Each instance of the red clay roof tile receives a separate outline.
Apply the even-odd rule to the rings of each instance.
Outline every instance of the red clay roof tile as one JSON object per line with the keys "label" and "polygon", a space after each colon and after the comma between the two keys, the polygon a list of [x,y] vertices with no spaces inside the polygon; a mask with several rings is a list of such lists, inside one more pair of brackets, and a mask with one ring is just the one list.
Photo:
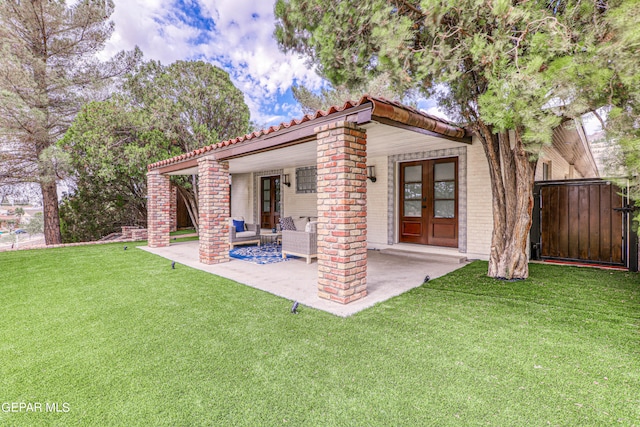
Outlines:
{"label": "red clay roof tile", "polygon": [[201,155],[207,152],[254,139],[307,122],[368,103],[373,103],[373,115],[377,115],[406,124],[426,129],[436,133],[452,137],[461,138],[466,136],[465,130],[446,120],[428,114],[406,105],[379,97],[373,97],[366,95],[356,102],[347,100],[342,106],[332,106],[325,111],[319,110],[312,114],[308,114],[299,119],[294,119],[288,122],[250,133],[242,136],[212,144],[172,158],[164,160],[148,165],[148,171],[156,168],[173,164],[192,157]]}

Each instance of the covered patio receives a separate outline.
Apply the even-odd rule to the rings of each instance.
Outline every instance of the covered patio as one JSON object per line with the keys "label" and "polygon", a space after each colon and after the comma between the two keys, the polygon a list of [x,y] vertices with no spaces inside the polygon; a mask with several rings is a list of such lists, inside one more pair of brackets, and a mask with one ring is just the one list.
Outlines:
{"label": "covered patio", "polygon": [[[230,273],[238,266],[236,261],[229,262],[229,219],[239,207],[252,223],[259,223],[257,185],[262,176],[284,177],[301,169],[313,168],[317,187],[312,194],[300,194],[293,188],[277,187],[295,204],[284,205],[284,215],[317,218],[317,263],[307,267],[300,267],[290,261],[272,269],[284,270],[285,277],[292,277],[295,267],[305,271],[305,293],[315,301],[293,298],[307,305],[321,308],[318,301],[325,300],[321,305],[356,304],[353,309],[344,309],[346,314],[380,300],[371,296],[383,291],[376,286],[377,277],[383,273],[370,265],[369,258],[377,256],[368,244],[375,232],[377,241],[394,245],[397,241],[397,200],[396,179],[398,172],[394,162],[416,158],[456,158],[461,166],[456,169],[460,183],[466,182],[466,148],[472,140],[465,130],[407,106],[379,98],[363,97],[359,102],[351,102],[271,128],[202,148],[189,153],[148,165],[148,211],[149,247],[157,251],[170,246],[170,175],[199,174],[199,244],[185,245],[184,260],[179,262],[222,275],[249,284],[257,270],[237,277]],[[402,279],[401,268],[388,264],[386,282],[391,287],[402,282],[411,287],[420,285],[426,273],[422,271],[412,278]],[[466,236],[466,198],[461,184],[460,194],[455,190],[461,207],[456,209],[455,241],[457,246],[458,235]],[[378,179],[368,179],[368,167],[378,167]],[[458,249],[465,253],[466,238],[462,237]],[[372,212],[376,224],[372,228]]]}
{"label": "covered patio", "polygon": [[395,249],[369,250],[367,254],[367,297],[344,305],[321,298],[317,295],[318,263],[308,264],[302,259],[293,259],[282,263],[259,265],[233,259],[226,263],[214,264],[204,264],[198,261],[199,241],[175,242],[171,246],[158,248],[140,247],[145,250],[181,264],[217,275],[273,294],[303,305],[344,317],[349,316],[421,285],[427,275],[432,279],[442,276],[465,265],[464,258],[454,254],[440,254],[425,252],[415,252],[415,247],[408,251]]}

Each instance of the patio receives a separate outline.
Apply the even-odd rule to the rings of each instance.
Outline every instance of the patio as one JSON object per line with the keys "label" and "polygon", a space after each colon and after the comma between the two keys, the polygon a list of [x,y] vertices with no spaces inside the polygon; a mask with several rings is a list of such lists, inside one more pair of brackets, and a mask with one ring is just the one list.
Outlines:
{"label": "patio", "polygon": [[[457,191],[457,184],[466,182],[466,152],[473,142],[470,134],[464,129],[410,107],[380,98],[364,96],[357,102],[350,101],[287,123],[218,143],[148,165],[148,243],[151,248],[169,247],[172,218],[171,175],[198,175],[198,192],[199,253],[191,259],[207,265],[229,263],[229,218],[243,217],[246,224],[259,224],[262,229],[273,229],[282,218],[307,218],[307,222],[317,222],[317,264],[312,292],[334,304],[349,304],[366,297],[365,308],[378,300],[369,288],[383,270],[368,272],[366,250],[374,245],[394,245],[399,242],[454,248],[457,254],[467,254],[466,239],[467,232],[466,193],[463,186]],[[403,203],[397,196],[417,197],[417,189],[434,187],[434,183],[427,182],[437,164],[446,164],[438,179],[442,179],[444,192],[438,192],[444,211],[437,211],[429,199],[436,197],[434,191],[420,191],[420,198]],[[419,169],[420,183],[409,182],[400,189],[399,177],[404,176],[399,164],[418,160],[430,162],[415,166],[414,171]],[[419,285],[427,272],[419,265],[418,272],[406,289]],[[256,279],[244,274],[239,281],[249,283]],[[303,296],[301,302],[313,306],[319,306]],[[394,274],[390,279],[400,283],[405,279]],[[405,206],[417,210],[402,214]],[[238,267],[220,268],[224,272]],[[285,282],[279,286],[288,287],[291,283]]]}
{"label": "patio", "polygon": [[318,275],[318,263],[307,264],[304,259],[292,259],[282,263],[259,265],[234,259],[226,263],[209,265],[199,262],[199,242],[195,241],[175,242],[166,247],[151,248],[147,246],[139,248],[181,264],[211,273],[282,297],[309,307],[328,312],[338,316],[346,317],[412,289],[421,285],[428,274],[432,279],[445,275],[465,265],[462,257],[411,251],[401,252],[397,248],[390,252],[385,249],[368,251],[367,288],[367,297],[344,305],[320,298],[317,291]]}

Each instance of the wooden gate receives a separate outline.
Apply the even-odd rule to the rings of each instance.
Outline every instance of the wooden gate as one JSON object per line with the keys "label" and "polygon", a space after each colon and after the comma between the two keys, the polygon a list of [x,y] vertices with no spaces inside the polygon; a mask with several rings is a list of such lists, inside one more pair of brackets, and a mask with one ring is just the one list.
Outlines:
{"label": "wooden gate", "polygon": [[534,191],[534,221],[531,232],[532,259],[552,259],[629,267],[629,205],[627,197],[622,195],[622,190],[610,182],[602,180],[537,181]]}

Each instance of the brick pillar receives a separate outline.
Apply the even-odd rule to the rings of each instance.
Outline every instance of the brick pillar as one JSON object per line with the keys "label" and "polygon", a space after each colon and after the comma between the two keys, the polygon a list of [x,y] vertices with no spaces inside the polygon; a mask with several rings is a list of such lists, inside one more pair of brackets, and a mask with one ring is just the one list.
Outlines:
{"label": "brick pillar", "polygon": [[228,162],[219,162],[212,158],[199,158],[198,162],[199,180],[198,188],[199,206],[199,222],[200,262],[206,264],[216,264],[229,261],[229,228],[228,219],[230,215],[230,195]]}
{"label": "brick pillar", "polygon": [[349,122],[340,122],[313,129],[317,136],[317,187],[318,227],[318,293],[319,297],[345,304],[366,296],[366,272],[367,262],[366,227],[366,131]]}
{"label": "brick pillar", "polygon": [[170,200],[171,196],[170,181],[170,177],[166,175],[162,175],[157,171],[149,171],[147,175],[148,207],[147,205],[148,217],[147,223],[148,233],[148,243],[149,247],[162,247],[169,246],[170,242]]}
{"label": "brick pillar", "polygon": [[177,191],[177,187],[172,185],[171,188],[171,196],[170,216],[171,214],[170,221],[170,231],[173,232],[177,230],[177,201],[178,196]]}

